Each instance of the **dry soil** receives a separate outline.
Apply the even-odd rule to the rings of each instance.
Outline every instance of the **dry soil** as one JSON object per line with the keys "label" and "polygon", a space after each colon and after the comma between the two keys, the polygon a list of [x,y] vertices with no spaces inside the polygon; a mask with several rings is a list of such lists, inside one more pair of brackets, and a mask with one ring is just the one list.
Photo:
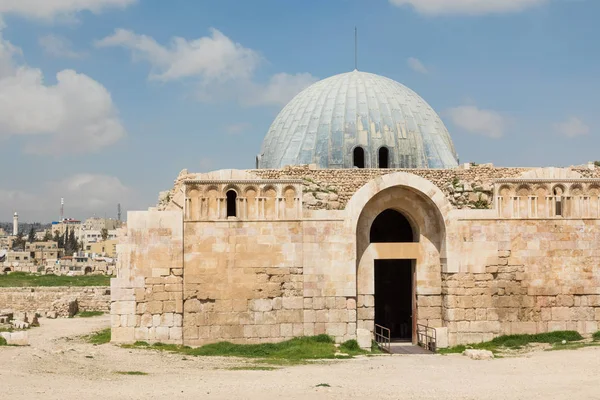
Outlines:
{"label": "dry soil", "polygon": [[[31,346],[25,347],[0,347],[0,398],[13,400],[30,399],[211,399],[345,399],[349,398],[402,399],[600,399],[600,347],[567,351],[537,352],[518,357],[475,362],[461,355],[443,356],[439,355],[377,356],[279,368],[271,371],[235,370],[230,368],[254,364],[248,360],[208,357],[189,357],[154,351],[125,349],[109,344],[95,346],[82,341],[81,336],[109,326],[109,317],[41,320],[42,327],[29,330]],[[142,376],[120,375],[116,371],[139,371],[149,374]]]}

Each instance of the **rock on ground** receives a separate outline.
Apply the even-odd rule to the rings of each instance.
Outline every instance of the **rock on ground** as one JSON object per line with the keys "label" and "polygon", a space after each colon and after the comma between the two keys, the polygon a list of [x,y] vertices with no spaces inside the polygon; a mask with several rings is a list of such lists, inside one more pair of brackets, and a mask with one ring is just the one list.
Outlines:
{"label": "rock on ground", "polygon": [[464,355],[474,360],[489,360],[494,359],[494,356],[492,352],[487,350],[482,350],[468,349],[463,352],[463,356]]}

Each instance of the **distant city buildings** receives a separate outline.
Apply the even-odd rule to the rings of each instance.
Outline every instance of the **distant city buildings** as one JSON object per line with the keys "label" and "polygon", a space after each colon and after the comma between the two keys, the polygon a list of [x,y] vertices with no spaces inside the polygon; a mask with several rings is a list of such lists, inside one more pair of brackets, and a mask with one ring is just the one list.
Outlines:
{"label": "distant city buildings", "polygon": [[[50,228],[37,231],[31,237],[25,229],[19,234],[18,212],[13,214],[13,235],[8,235],[5,229],[0,229],[0,273],[17,271],[65,274],[112,273],[116,262],[117,229],[122,228],[122,221],[110,218],[91,217],[83,221],[71,218],[64,218],[59,221],[52,222]],[[76,247],[73,242],[68,242],[71,232],[76,240]]]}

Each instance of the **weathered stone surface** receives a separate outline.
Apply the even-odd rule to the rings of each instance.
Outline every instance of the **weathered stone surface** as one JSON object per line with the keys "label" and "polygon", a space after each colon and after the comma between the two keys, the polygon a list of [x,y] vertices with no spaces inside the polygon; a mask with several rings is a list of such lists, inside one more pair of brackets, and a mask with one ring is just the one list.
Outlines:
{"label": "weathered stone surface", "polygon": [[11,332],[0,332],[0,336],[2,336],[6,341],[8,345],[25,346],[29,345],[28,335],[28,331],[15,331]]}
{"label": "weathered stone surface", "polygon": [[69,318],[74,316],[79,311],[79,307],[77,297],[65,297],[52,302],[52,311],[55,311],[59,317],[67,317]]}
{"label": "weathered stone surface", "polygon": [[464,355],[474,360],[489,360],[494,359],[494,356],[492,352],[487,350],[482,350],[468,349],[463,352],[463,356]]}

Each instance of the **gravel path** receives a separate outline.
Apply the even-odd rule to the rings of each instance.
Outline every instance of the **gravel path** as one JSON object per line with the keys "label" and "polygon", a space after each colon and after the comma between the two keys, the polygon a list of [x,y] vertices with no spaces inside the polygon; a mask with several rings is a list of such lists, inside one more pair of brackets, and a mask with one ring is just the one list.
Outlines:
{"label": "gravel path", "polygon": [[[462,356],[380,356],[281,368],[271,371],[235,370],[230,368],[252,364],[249,360],[209,357],[186,357],[161,352],[123,349],[110,344],[93,346],[77,337],[109,326],[109,316],[96,318],[41,320],[42,327],[30,330],[30,347],[0,347],[0,398],[13,400],[30,399],[188,399],[192,398],[237,399],[334,399],[359,398],[392,399],[569,399],[600,399],[600,347],[570,351],[535,352],[526,356],[485,361],[474,361]],[[147,376],[118,375],[115,371],[143,371]],[[329,386],[317,387],[321,383]]]}

